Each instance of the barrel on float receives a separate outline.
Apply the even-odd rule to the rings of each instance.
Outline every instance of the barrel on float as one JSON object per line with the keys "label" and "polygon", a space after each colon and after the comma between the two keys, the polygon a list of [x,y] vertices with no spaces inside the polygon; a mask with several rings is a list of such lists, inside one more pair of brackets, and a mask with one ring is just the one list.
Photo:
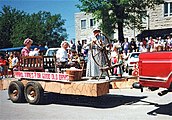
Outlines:
{"label": "barrel on float", "polygon": [[72,80],[70,81],[75,80],[81,80],[82,75],[83,71],[82,69],[66,69],[66,74],[70,75],[69,76],[69,80]]}

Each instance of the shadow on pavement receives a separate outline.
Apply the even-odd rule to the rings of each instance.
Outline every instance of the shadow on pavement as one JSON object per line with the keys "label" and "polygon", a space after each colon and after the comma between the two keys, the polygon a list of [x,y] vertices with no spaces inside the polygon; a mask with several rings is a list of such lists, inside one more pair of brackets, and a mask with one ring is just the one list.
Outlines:
{"label": "shadow on pavement", "polygon": [[154,110],[147,113],[147,114],[157,116],[155,115],[160,114],[172,116],[172,101],[171,103],[163,105],[155,105],[157,108],[158,106],[158,108]]}
{"label": "shadow on pavement", "polygon": [[52,93],[46,93],[45,96],[43,105],[50,104],[60,104],[64,105],[81,106],[89,107],[100,108],[111,108],[116,107],[122,105],[128,104],[128,103],[132,104],[141,100],[142,99],[146,98],[146,96],[139,97],[135,96],[131,96],[117,95],[110,95],[110,94],[98,97],[79,96],[75,95],[67,95]]}

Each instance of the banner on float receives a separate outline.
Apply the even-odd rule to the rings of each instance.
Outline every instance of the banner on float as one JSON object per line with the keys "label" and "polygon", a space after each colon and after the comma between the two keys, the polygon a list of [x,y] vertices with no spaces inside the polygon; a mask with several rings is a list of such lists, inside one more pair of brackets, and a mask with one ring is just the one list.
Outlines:
{"label": "banner on float", "polygon": [[62,80],[69,80],[69,75],[64,73],[55,73],[41,72],[37,72],[23,71],[14,71],[14,74],[15,78],[20,78],[18,79],[24,78],[29,79],[33,79],[37,80],[35,79],[42,80],[49,80],[53,81]]}

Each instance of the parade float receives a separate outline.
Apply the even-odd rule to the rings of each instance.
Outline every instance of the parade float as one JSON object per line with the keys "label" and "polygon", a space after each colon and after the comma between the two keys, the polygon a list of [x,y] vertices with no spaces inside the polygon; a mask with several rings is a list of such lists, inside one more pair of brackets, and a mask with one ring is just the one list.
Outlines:
{"label": "parade float", "polygon": [[[82,95],[86,96],[95,97],[101,96],[106,94],[109,93],[109,88],[110,82],[117,79],[115,78],[110,78],[111,69],[115,67],[122,65],[118,63],[112,66],[110,63],[111,46],[109,41],[106,37],[107,42],[104,45],[102,41],[96,42],[97,43],[93,42],[91,44],[91,48],[92,56],[96,63],[99,67],[101,72],[99,77],[95,79],[84,77],[83,78],[82,74],[84,70],[84,64],[85,63],[81,64],[81,69],[73,68],[65,68],[62,63],[63,68],[60,67],[59,62],[58,64],[55,56],[25,56],[20,58],[19,67],[18,65],[19,71],[14,71],[15,81],[11,81],[9,85],[8,90],[9,97],[12,102],[18,103],[22,102],[26,100],[28,103],[33,104],[37,104],[41,103],[44,95],[44,92],[51,92],[63,94],[78,95]],[[100,56],[100,57],[102,57],[97,60],[102,59],[104,60],[106,64],[101,64],[94,58],[99,57],[99,54],[103,55],[104,57]],[[92,51],[96,45],[97,49],[97,53],[96,54]],[[105,78],[103,75],[104,71],[108,77]],[[58,70],[60,69],[61,71]]]}

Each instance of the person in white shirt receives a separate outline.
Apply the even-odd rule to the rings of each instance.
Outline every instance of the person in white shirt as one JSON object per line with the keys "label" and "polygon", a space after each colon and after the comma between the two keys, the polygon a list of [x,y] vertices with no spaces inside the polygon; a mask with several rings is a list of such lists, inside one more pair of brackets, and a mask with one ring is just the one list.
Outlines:
{"label": "person in white shirt", "polygon": [[61,44],[61,47],[56,53],[57,62],[68,62],[68,57],[67,48],[69,47],[69,43],[67,41],[63,41]]}
{"label": "person in white shirt", "polygon": [[16,71],[18,67],[18,63],[19,61],[17,56],[15,55],[17,54],[13,54],[12,63],[13,70]]}
{"label": "person in white shirt", "polygon": [[58,70],[56,71],[60,72],[61,70],[61,68],[70,68],[71,66],[72,65],[68,64],[68,54],[67,49],[68,51],[69,43],[67,41],[63,41],[61,44],[61,48],[56,52],[57,64],[57,66]]}
{"label": "person in white shirt", "polygon": [[144,46],[142,42],[140,42],[139,52],[147,52],[147,48]]}
{"label": "person in white shirt", "polygon": [[39,55],[39,51],[40,51],[38,48],[34,48],[34,50],[29,52],[29,56],[38,56]]}

